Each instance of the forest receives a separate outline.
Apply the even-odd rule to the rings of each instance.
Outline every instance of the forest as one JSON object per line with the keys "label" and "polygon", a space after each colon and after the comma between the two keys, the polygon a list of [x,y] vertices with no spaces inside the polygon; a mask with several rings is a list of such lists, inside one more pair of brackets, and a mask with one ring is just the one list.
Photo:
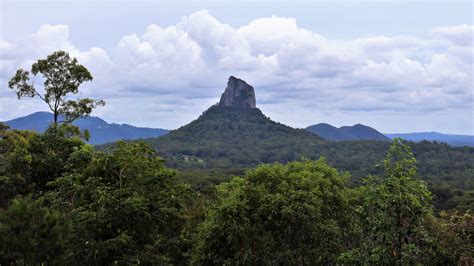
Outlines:
{"label": "forest", "polygon": [[[469,148],[453,148],[445,144],[426,142],[415,144],[396,138],[391,142],[326,142],[317,136],[264,119],[257,109],[249,116],[226,109],[210,109],[211,115],[205,116],[204,134],[215,134],[213,139],[189,133],[202,125],[199,119],[187,126],[189,130],[179,130],[157,140],[123,141],[97,148],[85,142],[91,135],[70,123],[76,119],[88,115],[98,106],[105,105],[104,101],[91,99],[65,100],[67,94],[77,94],[80,83],[93,79],[90,73],[67,53],[59,51],[33,64],[31,73],[20,68],[9,84],[19,98],[36,96],[45,102],[57,118],[44,133],[10,129],[0,122],[0,265],[124,265],[135,264],[158,265],[441,265],[474,265],[474,218],[472,214],[472,170],[473,150]],[[216,134],[219,130],[226,131],[229,124],[218,122],[231,116],[235,127],[243,126],[251,119],[257,120],[257,129],[235,137],[242,143],[228,142],[239,149],[220,147],[221,142],[210,142],[229,135]],[[45,95],[40,94],[30,81],[30,73],[44,75]],[[176,147],[180,138],[196,145]],[[305,149],[310,153],[297,154],[289,146]],[[189,150],[178,157],[175,149]],[[281,144],[283,139],[291,144]]]}
{"label": "forest", "polygon": [[381,175],[365,177],[359,186],[350,187],[348,175],[330,166],[324,156],[317,160],[304,159],[286,163],[263,164],[216,186],[210,186],[204,191],[197,191],[177,178],[177,172],[164,166],[164,161],[144,142],[119,142],[109,152],[97,151],[90,145],[83,142],[80,131],[70,125],[53,125],[43,134],[2,128],[0,147],[0,264],[32,265],[37,263],[79,265],[130,264],[188,264],[197,265],[250,264],[277,265],[378,264],[401,265],[416,264],[439,265],[468,265],[473,263],[473,217],[470,211],[451,210],[438,212],[433,209],[432,196],[425,182],[417,178],[416,160],[409,146],[399,139],[394,140],[383,162],[384,171]]}

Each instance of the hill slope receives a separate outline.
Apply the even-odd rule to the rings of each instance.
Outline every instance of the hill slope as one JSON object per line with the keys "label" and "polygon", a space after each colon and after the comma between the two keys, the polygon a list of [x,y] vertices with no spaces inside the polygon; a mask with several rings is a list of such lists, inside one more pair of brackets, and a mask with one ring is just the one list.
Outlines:
{"label": "hill slope", "polygon": [[420,132],[418,133],[404,133],[384,134],[388,137],[392,139],[396,137],[400,137],[406,140],[414,141],[415,142],[419,142],[424,140],[431,141],[444,142],[450,145],[455,146],[467,146],[474,147],[474,136],[470,135],[464,135],[444,134],[436,132]]}
{"label": "hill slope", "polygon": [[341,141],[346,140],[356,140],[355,136],[352,136],[346,133],[340,131],[338,128],[326,123],[321,123],[319,124],[313,125],[306,128],[307,131],[314,133],[327,140]]}
{"label": "hill slope", "polygon": [[324,123],[313,125],[306,128],[306,130],[313,133],[318,135],[327,140],[339,141],[358,140],[376,140],[387,141],[390,139],[384,135],[373,128],[361,124],[357,124],[353,126],[345,126],[338,128],[328,124]]}
{"label": "hill slope", "polygon": [[[101,144],[115,141],[123,139],[138,139],[143,138],[158,137],[167,133],[169,131],[162,129],[144,128],[136,127],[125,124],[118,124],[112,123],[110,124],[98,117],[91,116],[84,119],[79,119],[73,122],[74,125],[78,126],[82,129],[86,129],[90,131],[91,135],[90,144]],[[28,130],[34,130],[38,132],[44,132],[48,126],[52,123],[53,119],[52,113],[46,112],[37,112],[27,116],[14,119],[4,122],[8,125],[13,129]]]}
{"label": "hill slope", "polygon": [[196,120],[160,138],[145,140],[158,150],[159,154],[167,158],[171,165],[181,168],[213,168],[244,167],[262,162],[267,163],[279,161],[283,162],[298,159],[304,151],[308,151],[318,144],[324,142],[321,138],[302,129],[295,129],[268,119],[258,108],[237,108],[220,106],[216,105],[208,109]]}

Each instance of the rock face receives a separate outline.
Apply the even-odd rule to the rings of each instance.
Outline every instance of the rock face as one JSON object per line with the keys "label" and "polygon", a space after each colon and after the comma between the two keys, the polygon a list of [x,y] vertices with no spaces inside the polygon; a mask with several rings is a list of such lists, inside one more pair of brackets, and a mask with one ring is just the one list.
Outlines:
{"label": "rock face", "polygon": [[249,85],[243,80],[237,78],[233,76],[230,76],[225,90],[220,99],[219,106],[227,107],[242,108],[256,108],[256,101],[254,89],[253,87]]}

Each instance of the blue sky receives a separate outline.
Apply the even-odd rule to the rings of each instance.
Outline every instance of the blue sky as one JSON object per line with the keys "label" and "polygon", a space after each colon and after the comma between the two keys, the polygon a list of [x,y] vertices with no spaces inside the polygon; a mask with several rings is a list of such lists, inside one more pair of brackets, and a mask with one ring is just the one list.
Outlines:
{"label": "blue sky", "polygon": [[108,121],[153,127],[176,128],[194,119],[210,105],[218,101],[229,74],[244,78],[255,87],[258,107],[274,120],[298,127],[324,122],[338,126],[364,123],[385,132],[438,131],[448,133],[473,134],[473,97],[472,2],[421,1],[416,3],[405,1],[260,1],[107,1],[99,3],[91,1],[2,1],[0,7],[0,81],[4,89],[0,89],[0,121],[45,109],[37,99],[18,101],[5,84],[17,68],[26,68],[36,59],[58,49],[68,50],[93,72],[95,81],[84,85],[82,96],[103,98],[109,103],[95,113]]}

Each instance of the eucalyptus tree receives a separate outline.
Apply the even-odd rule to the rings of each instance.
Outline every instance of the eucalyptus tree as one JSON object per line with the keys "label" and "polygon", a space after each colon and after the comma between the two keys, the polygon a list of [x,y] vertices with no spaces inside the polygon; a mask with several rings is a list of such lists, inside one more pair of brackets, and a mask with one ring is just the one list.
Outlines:
{"label": "eucalyptus tree", "polygon": [[[45,59],[41,59],[32,65],[31,72],[19,68],[9,82],[9,88],[15,90],[19,100],[24,97],[38,97],[48,105],[54,116],[54,123],[70,123],[78,118],[85,117],[89,115],[95,107],[104,105],[106,103],[102,100],[96,100],[89,98],[81,98],[74,100],[67,98],[71,94],[77,94],[79,91],[79,86],[83,83],[94,79],[86,67],[78,63],[77,58],[71,58],[68,52],[62,51],[57,51],[49,55]],[[35,75],[42,74],[44,81],[43,85],[45,93],[41,94],[38,89],[34,84],[31,74]],[[61,116],[63,120],[59,121]]]}
{"label": "eucalyptus tree", "polygon": [[364,181],[365,185],[360,188],[362,202],[357,209],[361,223],[361,241],[355,248],[341,256],[341,262],[349,264],[363,265],[367,264],[400,265],[407,265],[416,264],[423,260],[425,252],[424,247],[430,242],[425,226],[426,221],[432,217],[431,195],[425,182],[416,177],[417,171],[416,160],[409,146],[397,137],[392,144],[383,163],[385,175],[368,177]]}

